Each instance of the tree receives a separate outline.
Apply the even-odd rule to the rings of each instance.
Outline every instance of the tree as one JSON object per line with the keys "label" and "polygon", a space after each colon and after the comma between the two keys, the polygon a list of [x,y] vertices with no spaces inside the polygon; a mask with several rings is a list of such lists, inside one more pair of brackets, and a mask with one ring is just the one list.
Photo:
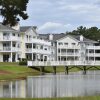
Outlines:
{"label": "tree", "polygon": [[87,28],[82,26],[80,26],[75,30],[74,30],[71,32],[66,32],[66,34],[75,35],[82,35],[87,38],[94,40],[97,40],[95,41],[100,40],[100,29],[99,29],[96,27]]}
{"label": "tree", "polygon": [[0,9],[1,15],[3,18],[3,24],[6,25],[14,26],[20,21],[20,17],[25,20],[29,17],[28,16],[26,12],[27,8],[27,3],[28,5],[29,0],[0,0]]}

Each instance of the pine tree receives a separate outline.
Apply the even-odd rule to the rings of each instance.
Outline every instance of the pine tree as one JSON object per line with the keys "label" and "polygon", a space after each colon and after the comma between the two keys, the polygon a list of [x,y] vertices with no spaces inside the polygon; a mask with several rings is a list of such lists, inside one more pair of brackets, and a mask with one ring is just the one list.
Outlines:
{"label": "pine tree", "polygon": [[0,8],[1,16],[3,16],[3,24],[6,25],[14,26],[15,25],[20,21],[20,17],[21,18],[25,20],[29,17],[28,16],[26,12],[27,8],[27,3],[28,5],[29,0],[0,0],[0,6],[1,10]]}

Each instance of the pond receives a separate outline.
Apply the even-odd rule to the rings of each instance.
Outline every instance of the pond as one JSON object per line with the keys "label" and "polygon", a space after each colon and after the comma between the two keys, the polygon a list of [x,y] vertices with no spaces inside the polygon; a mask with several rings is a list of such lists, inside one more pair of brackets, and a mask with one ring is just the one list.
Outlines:
{"label": "pond", "polygon": [[69,75],[59,74],[55,75],[51,75],[35,76],[36,77],[28,76],[26,80],[12,81],[8,81],[0,82],[0,97],[9,98],[36,98],[57,97],[72,97],[83,96],[87,96],[100,95],[100,71],[89,71],[88,70],[87,75],[83,75],[82,72],[78,72],[70,73]]}

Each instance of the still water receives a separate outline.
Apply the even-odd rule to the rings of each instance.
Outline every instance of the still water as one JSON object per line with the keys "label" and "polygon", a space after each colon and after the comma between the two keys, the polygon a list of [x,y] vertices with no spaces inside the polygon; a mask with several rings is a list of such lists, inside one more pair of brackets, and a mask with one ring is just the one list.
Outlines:
{"label": "still water", "polygon": [[87,75],[83,75],[82,72],[72,73],[70,73],[70,75],[59,74],[57,75],[51,75],[37,76],[33,77],[29,76],[26,80],[14,81],[0,82],[0,97],[9,98],[37,98],[54,97],[70,97],[81,96],[85,96],[100,95],[100,71],[90,71],[92,72],[88,72]]}

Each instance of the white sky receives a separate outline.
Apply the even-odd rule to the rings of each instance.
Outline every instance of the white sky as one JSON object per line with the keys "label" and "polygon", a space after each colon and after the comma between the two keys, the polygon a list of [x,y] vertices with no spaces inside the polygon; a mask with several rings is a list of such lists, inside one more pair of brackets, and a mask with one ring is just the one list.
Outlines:
{"label": "white sky", "polygon": [[31,2],[29,2],[27,11],[29,16],[29,19],[25,20],[26,21],[21,20],[20,24],[25,26],[29,25],[34,26],[38,26],[38,29],[39,33],[58,33],[63,32],[70,31],[77,28],[77,27],[82,25],[83,26],[89,27],[94,26],[98,26],[96,27],[100,28],[100,0],[28,0]]}

